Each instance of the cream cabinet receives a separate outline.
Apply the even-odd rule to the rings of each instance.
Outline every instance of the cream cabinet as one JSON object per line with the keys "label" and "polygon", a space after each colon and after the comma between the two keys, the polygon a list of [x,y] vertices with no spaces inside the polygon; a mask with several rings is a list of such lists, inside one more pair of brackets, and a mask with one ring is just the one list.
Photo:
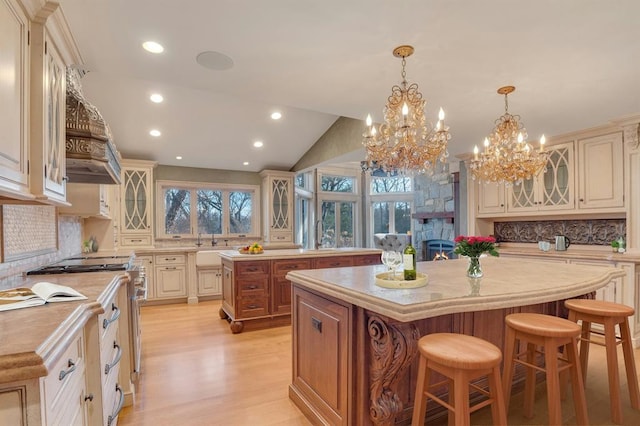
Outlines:
{"label": "cream cabinet", "polygon": [[114,185],[78,184],[67,184],[67,201],[72,205],[59,207],[59,213],[64,214],[75,215],[83,217],[92,217],[106,219],[111,219],[111,199]]}
{"label": "cream cabinet", "polygon": [[489,215],[505,213],[506,211],[505,194],[505,186],[503,183],[499,183],[476,181],[478,193],[478,215]]}
{"label": "cream cabinet", "polygon": [[600,209],[624,211],[624,181],[623,158],[623,143],[622,132],[614,132],[612,133],[578,140],[578,209]]}
{"label": "cream cabinet", "polygon": [[263,222],[264,233],[263,237],[265,244],[291,244],[293,241],[293,234],[294,230],[293,225],[293,173],[287,172],[265,170],[260,173],[262,180],[262,187],[264,211],[264,224]]}
{"label": "cream cabinet", "polygon": [[119,245],[123,247],[149,247],[153,245],[153,216],[152,212],[153,202],[152,186],[153,182],[153,169],[157,163],[153,162],[137,160],[122,160],[122,178],[121,191],[119,199],[120,207],[120,215],[118,227],[119,231]]}
{"label": "cream cabinet", "polygon": [[154,286],[153,299],[159,299],[183,298],[187,296],[187,262],[185,254],[163,254],[154,256]]}
{"label": "cream cabinet", "polygon": [[31,80],[30,149],[30,183],[31,191],[39,201],[55,204],[65,204],[66,200],[66,151],[65,147],[66,135],[66,82],[67,66],[77,62],[76,56],[71,53],[76,50],[74,44],[65,40],[66,23],[57,8],[44,8],[37,16],[32,25],[31,38]]}
{"label": "cream cabinet", "polygon": [[2,75],[0,82],[0,195],[16,198],[28,199],[34,197],[30,194],[28,178],[28,135],[29,87],[29,21],[18,2],[14,0],[0,0],[0,68]]}
{"label": "cream cabinet", "polygon": [[507,190],[507,212],[526,212],[543,211],[566,210],[574,208],[573,190],[574,186],[574,149],[573,142],[569,142],[552,146],[548,150],[548,161],[545,170],[537,176],[509,186]]}
{"label": "cream cabinet", "polygon": [[221,296],[222,292],[222,283],[221,285],[222,269],[219,267],[214,268],[208,267],[197,267],[197,297]]}

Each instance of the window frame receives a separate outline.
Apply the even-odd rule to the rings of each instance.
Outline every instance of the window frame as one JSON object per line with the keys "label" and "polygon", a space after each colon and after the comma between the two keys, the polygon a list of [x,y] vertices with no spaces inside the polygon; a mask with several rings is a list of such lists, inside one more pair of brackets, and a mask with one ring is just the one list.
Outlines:
{"label": "window frame", "polygon": [[[261,229],[261,189],[260,185],[234,184],[183,181],[157,180],[156,185],[156,240],[174,240],[184,238],[198,238],[197,190],[204,190],[218,191],[222,192],[222,201],[221,234],[215,234],[215,238],[242,238],[261,239]],[[186,190],[190,191],[190,233],[176,234],[166,234],[165,229],[165,197],[164,190],[169,188]],[[251,234],[230,233],[229,206],[229,196],[230,192],[252,192],[251,225]]]}
{"label": "window frame", "polygon": [[[353,247],[359,247],[362,240],[361,219],[362,197],[360,177],[360,169],[342,168],[317,168],[315,187],[316,201],[315,218],[322,218],[321,209],[324,202],[353,202]],[[323,176],[343,176],[353,179],[353,192],[339,192],[323,191],[321,185]],[[320,241],[315,243],[322,243],[322,235],[318,235]]]}
{"label": "window frame", "polygon": [[[415,183],[416,185],[415,177],[412,177],[412,191],[408,192],[398,192],[372,193],[372,179],[381,176],[371,176],[368,172],[364,183],[367,189],[366,200],[368,208],[367,215],[367,220],[370,225],[370,230],[368,233],[368,243],[372,248],[374,245],[373,231],[375,218],[374,211],[374,203],[393,203],[389,208],[389,233],[395,233],[395,202],[407,202],[410,207],[410,212],[415,212]],[[410,220],[410,229],[413,235],[414,221]],[[397,175],[405,179],[406,176]]]}

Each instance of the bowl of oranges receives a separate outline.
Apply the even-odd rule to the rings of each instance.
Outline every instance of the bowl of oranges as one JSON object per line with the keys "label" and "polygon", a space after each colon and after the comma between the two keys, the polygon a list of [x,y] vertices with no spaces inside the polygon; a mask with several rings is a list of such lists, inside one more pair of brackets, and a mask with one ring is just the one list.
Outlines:
{"label": "bowl of oranges", "polygon": [[253,243],[253,244],[245,246],[239,248],[239,252],[242,254],[260,254],[264,253],[264,250],[262,246],[258,243]]}

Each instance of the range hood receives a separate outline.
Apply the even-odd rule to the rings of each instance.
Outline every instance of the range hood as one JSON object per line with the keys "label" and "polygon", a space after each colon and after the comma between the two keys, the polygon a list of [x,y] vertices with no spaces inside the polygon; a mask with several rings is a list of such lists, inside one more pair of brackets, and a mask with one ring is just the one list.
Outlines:
{"label": "range hood", "polygon": [[66,97],[66,173],[69,183],[120,184],[120,159],[118,151],[113,143],[110,129],[95,106],[88,102],[83,96],[79,80],[78,70],[71,68],[67,68],[66,80],[67,84]]}

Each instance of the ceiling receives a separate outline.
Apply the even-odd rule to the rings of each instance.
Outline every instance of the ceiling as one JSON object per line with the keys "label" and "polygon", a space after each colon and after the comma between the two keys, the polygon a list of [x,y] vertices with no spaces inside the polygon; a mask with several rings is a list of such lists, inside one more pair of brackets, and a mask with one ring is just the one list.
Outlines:
{"label": "ceiling", "polygon": [[[369,112],[377,122],[382,121],[382,109],[393,85],[400,82],[401,61],[391,55],[394,47],[411,43],[416,51],[407,61],[407,81],[418,83],[427,103],[426,113],[435,120],[439,106],[443,106],[452,135],[449,150],[451,156],[470,151],[490,132],[495,119],[504,112],[504,98],[495,92],[500,86],[513,85],[518,89],[509,98],[509,112],[520,115],[532,140],[608,123],[612,119],[640,113],[640,3],[636,0],[543,0],[535,1],[367,0],[190,0],[186,2],[163,0],[59,0],[82,54],[87,75],[81,81],[86,98],[97,106],[111,127],[115,143],[125,158],[151,159],[167,165],[255,171],[267,168],[290,169],[340,115],[363,120]],[[232,69],[210,70],[196,63],[196,56],[202,51],[217,51],[233,59]],[[166,50],[158,56],[147,52],[140,45],[149,39],[161,43]],[[151,103],[148,96],[156,91],[165,97],[162,104]],[[276,122],[268,116],[277,109],[284,116]],[[153,127],[163,133],[157,139],[148,134]],[[256,139],[265,142],[262,148],[252,147]]]}

